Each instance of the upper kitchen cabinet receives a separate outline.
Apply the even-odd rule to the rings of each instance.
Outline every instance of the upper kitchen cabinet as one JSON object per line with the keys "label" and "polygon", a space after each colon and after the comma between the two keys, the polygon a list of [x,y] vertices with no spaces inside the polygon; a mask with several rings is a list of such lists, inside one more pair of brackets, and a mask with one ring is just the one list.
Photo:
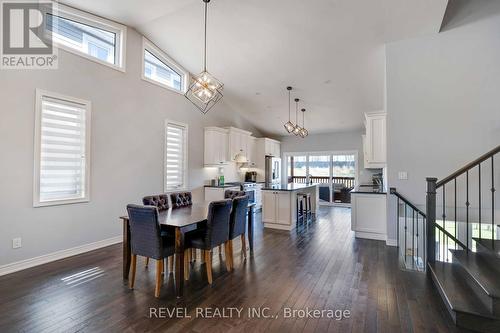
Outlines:
{"label": "upper kitchen cabinet", "polygon": [[257,162],[256,160],[257,158],[257,140],[255,137],[249,136],[248,139],[247,149],[248,151],[247,155],[248,165],[254,167],[252,166],[256,166]]}
{"label": "upper kitchen cabinet", "polygon": [[366,134],[363,140],[364,158],[365,168],[381,168],[386,167],[387,160],[386,127],[386,112],[374,112],[372,113],[365,113],[365,120]]}
{"label": "upper kitchen cabinet", "polygon": [[229,131],[227,129],[215,127],[206,127],[204,133],[204,164],[207,166],[223,165],[228,163],[228,135]]}
{"label": "upper kitchen cabinet", "polygon": [[280,143],[279,141],[267,138],[261,138],[261,143],[259,144],[263,145],[264,149],[264,155],[276,157],[280,157]]}
{"label": "upper kitchen cabinet", "polygon": [[227,127],[228,133],[229,141],[228,156],[228,160],[235,161],[236,154],[242,153],[248,160],[248,156],[251,155],[251,144],[250,139],[251,141],[251,132],[245,131],[237,128],[231,127]]}

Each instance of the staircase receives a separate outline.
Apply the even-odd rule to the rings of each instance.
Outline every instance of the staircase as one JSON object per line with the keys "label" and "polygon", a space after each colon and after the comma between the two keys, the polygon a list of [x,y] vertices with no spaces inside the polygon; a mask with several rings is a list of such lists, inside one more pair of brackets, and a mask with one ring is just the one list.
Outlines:
{"label": "staircase", "polygon": [[[500,150],[500,145],[439,182],[434,178],[427,178],[427,193],[425,214],[392,187],[390,192],[398,198],[398,247],[405,249],[400,252],[405,269],[413,269],[417,271],[426,271],[434,283],[452,319],[457,326],[479,332],[500,332],[500,230],[498,216],[495,220],[495,183],[500,176],[500,171],[494,167]],[[415,238],[420,249],[420,255],[415,255]],[[420,231],[415,234],[413,225],[421,223]]]}

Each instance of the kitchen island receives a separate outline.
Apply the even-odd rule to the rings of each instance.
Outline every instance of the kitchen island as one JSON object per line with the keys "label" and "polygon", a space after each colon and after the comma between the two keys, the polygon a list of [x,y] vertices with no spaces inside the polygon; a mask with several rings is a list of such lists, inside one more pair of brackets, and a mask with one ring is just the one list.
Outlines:
{"label": "kitchen island", "polygon": [[311,193],[311,209],[313,214],[317,216],[317,211],[319,204],[319,192],[317,184],[305,184],[291,183],[289,184],[279,184],[265,185],[262,189],[262,219],[265,228],[268,228],[284,230],[290,230],[295,229],[297,217],[297,193]]}

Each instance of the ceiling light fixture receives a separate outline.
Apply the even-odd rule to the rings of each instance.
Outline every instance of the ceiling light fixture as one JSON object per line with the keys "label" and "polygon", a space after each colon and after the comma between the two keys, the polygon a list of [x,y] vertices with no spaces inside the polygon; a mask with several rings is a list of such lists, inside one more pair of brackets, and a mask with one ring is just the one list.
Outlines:
{"label": "ceiling light fixture", "polygon": [[205,114],[216,104],[221,100],[223,96],[222,92],[223,88],[223,84],[207,71],[207,18],[208,4],[211,0],[202,0],[204,3],[204,62],[204,66],[203,71],[199,74],[191,78],[191,83],[189,88],[185,94],[185,97],[193,103],[201,112]]}
{"label": "ceiling light fixture", "polygon": [[305,113],[306,109],[304,108],[302,108],[301,111],[302,111],[303,119],[302,127],[299,133],[299,134],[302,138],[306,138],[304,137],[308,136],[308,132],[306,128],[305,127]]}
{"label": "ceiling light fixture", "polygon": [[301,130],[301,128],[298,123],[298,107],[299,99],[297,98],[295,98],[296,108],[296,124],[294,128],[292,133],[296,135],[299,135]]}
{"label": "ceiling light fixture", "polygon": [[287,132],[291,134],[295,127],[295,126],[291,121],[291,92],[292,88],[293,87],[289,86],[286,88],[288,91],[288,102],[289,118],[288,122],[284,124],[284,126]]}

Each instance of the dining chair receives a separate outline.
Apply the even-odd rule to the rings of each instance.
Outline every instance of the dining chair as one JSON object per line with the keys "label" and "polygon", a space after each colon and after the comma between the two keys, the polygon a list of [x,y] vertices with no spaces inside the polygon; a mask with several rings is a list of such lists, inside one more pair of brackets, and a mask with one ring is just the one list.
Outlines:
{"label": "dining chair", "polygon": [[134,288],[136,269],[137,255],[151,258],[156,260],[156,274],[155,297],[159,298],[162,281],[162,276],[164,259],[175,254],[175,238],[168,235],[162,234],[158,218],[158,211],[157,207],[151,206],[144,206],[129,204],[127,208],[130,226],[130,238],[132,258],[131,263],[131,275],[129,279],[129,285],[130,289]]}
{"label": "dining chair", "polygon": [[233,241],[236,237],[240,236],[241,240],[241,244],[242,252],[245,259],[247,256],[246,245],[246,241],[245,237],[247,214],[247,210],[249,199],[250,198],[246,195],[243,196],[235,197],[232,204],[232,209],[230,217],[229,239],[228,243],[229,251],[229,257],[230,269],[232,270],[234,266],[233,255]]}
{"label": "dining chair", "polygon": [[[206,265],[207,277],[209,284],[212,284],[212,249],[223,244],[225,245],[226,261],[226,267],[229,271],[230,269],[228,257],[229,251],[228,243],[229,237],[229,229],[230,217],[232,206],[232,199],[223,199],[225,200],[215,201],[210,203],[208,209],[207,220],[203,227],[191,232],[185,234],[185,245],[187,249],[200,249]],[[189,269],[185,259],[185,279],[189,279]]]}
{"label": "dining chair", "polygon": [[[151,195],[143,197],[142,201],[144,206],[156,206],[159,212],[166,211],[170,208],[168,194],[159,194],[155,195]],[[175,230],[171,227],[165,225],[161,225],[162,233],[166,233],[175,236]],[[170,256],[168,259],[168,268],[170,273],[173,273],[174,256]],[[145,266],[148,267],[149,262],[149,258],[146,256]]]}
{"label": "dining chair", "polygon": [[226,190],[224,194],[224,198],[227,199],[235,199],[233,198],[237,197],[245,196],[247,194],[243,191],[229,190]]}
{"label": "dining chair", "polygon": [[191,192],[176,192],[170,194],[171,201],[172,205],[172,208],[179,208],[188,206],[192,205],[192,196]]}

